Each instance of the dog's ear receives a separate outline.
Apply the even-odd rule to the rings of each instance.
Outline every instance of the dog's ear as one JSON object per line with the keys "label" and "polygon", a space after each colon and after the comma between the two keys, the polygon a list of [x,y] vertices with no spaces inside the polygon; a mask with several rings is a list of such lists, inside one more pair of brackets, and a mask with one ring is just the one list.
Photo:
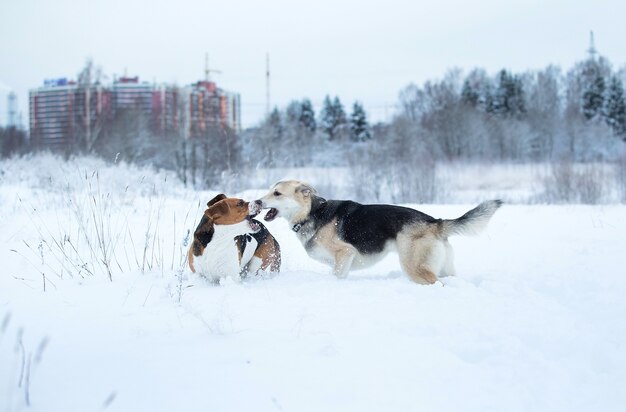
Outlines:
{"label": "dog's ear", "polygon": [[209,217],[214,220],[218,219],[219,217],[227,215],[229,211],[229,206],[227,202],[217,202],[208,208],[205,213]]}
{"label": "dog's ear", "polygon": [[296,192],[301,192],[304,197],[308,197],[312,194],[317,194],[316,190],[309,185],[307,184],[301,184],[296,188]]}
{"label": "dog's ear", "polygon": [[223,194],[219,194],[207,203],[207,207],[210,207],[216,203],[222,200],[228,198],[224,195],[226,194],[221,193]]}

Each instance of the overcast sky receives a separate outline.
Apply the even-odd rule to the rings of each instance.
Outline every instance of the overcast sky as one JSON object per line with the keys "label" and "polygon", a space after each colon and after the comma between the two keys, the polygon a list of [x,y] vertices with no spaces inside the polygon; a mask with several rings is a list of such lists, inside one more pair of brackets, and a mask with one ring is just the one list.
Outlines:
{"label": "overcast sky", "polygon": [[184,85],[203,78],[204,52],[209,52],[212,67],[223,72],[213,76],[220,87],[241,93],[244,128],[260,120],[265,110],[265,53],[271,53],[271,104],[283,106],[293,99],[311,98],[318,111],[325,94],[338,95],[347,106],[357,99],[364,103],[371,117],[380,121],[391,115],[399,91],[408,84],[442,77],[453,66],[467,70],[480,65],[493,74],[502,67],[518,71],[542,68],[552,63],[567,68],[585,56],[590,30],[594,29],[597,49],[618,68],[626,64],[626,1],[610,0],[584,1],[566,0],[442,0],[432,1],[404,0],[354,1],[324,0],[301,2],[290,0],[202,1],[112,0],[69,1],[0,0],[0,125],[6,122],[6,95],[8,88],[16,91],[26,123],[28,107],[28,89],[40,86],[45,78],[74,77],[90,56],[109,76],[127,74],[146,80]]}

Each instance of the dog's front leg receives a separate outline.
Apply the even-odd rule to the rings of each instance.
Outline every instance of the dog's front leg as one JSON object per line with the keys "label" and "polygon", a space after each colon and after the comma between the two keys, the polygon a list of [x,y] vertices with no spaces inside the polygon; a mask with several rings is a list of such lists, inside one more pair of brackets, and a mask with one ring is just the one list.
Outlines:
{"label": "dog's front leg", "polygon": [[351,247],[346,246],[342,248],[335,253],[335,258],[334,273],[336,277],[341,279],[346,278],[351,268],[352,263],[356,255],[356,251]]}

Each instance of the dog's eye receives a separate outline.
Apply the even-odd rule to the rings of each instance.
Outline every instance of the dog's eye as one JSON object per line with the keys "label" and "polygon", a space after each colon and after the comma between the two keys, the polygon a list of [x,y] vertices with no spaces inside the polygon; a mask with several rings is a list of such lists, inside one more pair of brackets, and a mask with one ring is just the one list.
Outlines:
{"label": "dog's eye", "polygon": [[245,201],[241,200],[237,203],[237,207],[243,207],[244,203],[244,202]]}
{"label": "dog's eye", "polygon": [[272,194],[274,194],[274,196],[279,196],[282,194],[280,192],[276,191]]}

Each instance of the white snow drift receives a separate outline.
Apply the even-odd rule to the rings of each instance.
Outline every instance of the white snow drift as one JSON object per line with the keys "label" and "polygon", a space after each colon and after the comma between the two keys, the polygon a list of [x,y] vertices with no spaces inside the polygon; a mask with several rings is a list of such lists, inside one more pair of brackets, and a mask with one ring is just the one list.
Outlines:
{"label": "white snow drift", "polygon": [[[332,277],[330,269],[311,260],[282,219],[267,225],[283,247],[283,273],[271,279],[255,279],[216,287],[189,273],[184,264],[185,241],[211,194],[182,189],[173,177],[125,166],[108,167],[91,159],[64,163],[45,157],[36,163],[15,161],[2,164],[0,200],[0,410],[71,411],[102,410],[120,411],[241,410],[268,411],[413,411],[417,410],[480,411],[620,411],[626,403],[626,206],[578,206],[504,205],[481,237],[453,237],[458,275],[434,286],[416,286],[402,274],[395,254],[367,271],[355,272],[342,282]],[[473,204],[454,205],[410,205],[438,217],[457,217]],[[242,194],[251,199],[263,189]]]}

